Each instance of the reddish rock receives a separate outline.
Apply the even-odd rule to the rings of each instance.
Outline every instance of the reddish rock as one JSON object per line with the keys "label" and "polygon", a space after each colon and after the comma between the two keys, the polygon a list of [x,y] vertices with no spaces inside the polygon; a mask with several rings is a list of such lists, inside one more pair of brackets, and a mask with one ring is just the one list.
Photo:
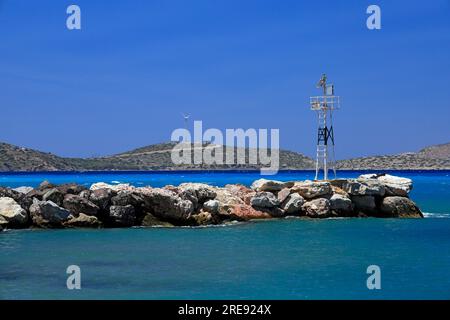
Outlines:
{"label": "reddish rock", "polygon": [[252,207],[248,205],[242,204],[244,205],[235,205],[230,207],[230,212],[229,210],[230,215],[234,216],[241,220],[263,219],[268,219],[273,217],[269,214],[270,213],[260,211],[255,209]]}
{"label": "reddish rock", "polygon": [[246,187],[246,186],[238,184],[238,185],[229,184],[225,186],[225,189],[229,191],[230,193],[231,194],[243,200],[245,204],[250,205],[251,199],[256,193],[256,192],[251,189]]}

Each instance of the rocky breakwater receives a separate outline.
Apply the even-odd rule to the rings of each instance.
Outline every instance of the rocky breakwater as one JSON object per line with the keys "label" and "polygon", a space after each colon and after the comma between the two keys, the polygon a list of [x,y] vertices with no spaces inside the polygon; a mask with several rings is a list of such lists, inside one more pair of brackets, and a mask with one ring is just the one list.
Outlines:
{"label": "rocky breakwater", "polygon": [[162,188],[142,187],[137,188],[127,184],[111,185],[103,183],[97,183],[88,188],[75,184],[54,185],[45,181],[36,189],[25,187],[13,189],[0,187],[0,229],[37,227],[44,228],[161,226],[193,226],[219,224],[234,221],[245,221],[255,219],[266,219],[293,216],[310,218],[352,217],[419,218],[423,216],[420,210],[408,196],[413,182],[409,179],[387,175],[367,174],[354,179],[341,179],[326,181],[295,181],[285,182],[262,179],[253,182],[251,187],[235,184],[217,187],[199,183],[184,183],[178,186],[169,185]]}

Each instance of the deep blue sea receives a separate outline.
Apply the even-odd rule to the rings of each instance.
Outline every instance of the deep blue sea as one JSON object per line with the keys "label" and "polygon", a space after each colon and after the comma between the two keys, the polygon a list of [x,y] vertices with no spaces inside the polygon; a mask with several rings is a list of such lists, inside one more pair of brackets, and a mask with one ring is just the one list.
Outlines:
{"label": "deep blue sea", "polygon": [[[450,299],[450,171],[398,171],[390,173],[414,179],[414,187],[411,196],[426,214],[426,219],[342,219],[314,220],[286,219],[243,223],[227,226],[195,228],[143,228],[88,230],[10,230],[0,234],[0,299]],[[66,173],[0,174],[0,186],[35,186],[46,179],[54,183],[77,182],[88,186],[94,182],[129,183],[137,186],[150,185],[154,187],[185,182],[203,182],[221,186],[228,183],[248,184],[261,177],[258,172],[203,172],[129,173]],[[81,290],[68,290],[66,286],[66,267],[77,264],[81,269]],[[369,265],[378,265],[381,270],[381,290],[369,290],[366,285],[367,275],[366,270]],[[314,178],[311,171],[280,172],[272,178],[280,180],[301,180]],[[338,172],[338,177],[357,177],[361,172]]]}

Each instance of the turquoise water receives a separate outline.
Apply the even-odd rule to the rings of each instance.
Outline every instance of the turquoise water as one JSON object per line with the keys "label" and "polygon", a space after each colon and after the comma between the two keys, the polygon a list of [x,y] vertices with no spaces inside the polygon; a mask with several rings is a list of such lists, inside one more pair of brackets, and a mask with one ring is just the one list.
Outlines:
{"label": "turquoise water", "polygon": [[[427,214],[427,218],[416,220],[382,219],[351,219],[315,220],[286,219],[245,223],[229,226],[198,228],[148,228],[89,230],[11,230],[0,234],[0,298],[5,299],[206,299],[419,299],[450,299],[450,200],[450,171],[435,172],[398,172],[394,174],[412,178],[415,182],[412,197]],[[88,184],[95,182],[129,182],[136,185],[148,184],[155,186],[191,181],[199,181],[220,185],[239,182],[247,185],[260,176],[256,173],[243,172],[199,173],[178,172],[153,174],[132,173],[50,174],[0,174],[0,185],[16,186],[23,185],[35,186],[44,179],[57,183],[73,181]],[[80,266],[82,274],[82,290],[67,290],[65,269],[72,264]],[[366,267],[375,264],[381,267],[381,290],[368,290],[366,286]],[[286,180],[312,178],[312,172],[289,172],[279,174],[275,179]],[[361,173],[341,172],[340,177],[356,176]]]}

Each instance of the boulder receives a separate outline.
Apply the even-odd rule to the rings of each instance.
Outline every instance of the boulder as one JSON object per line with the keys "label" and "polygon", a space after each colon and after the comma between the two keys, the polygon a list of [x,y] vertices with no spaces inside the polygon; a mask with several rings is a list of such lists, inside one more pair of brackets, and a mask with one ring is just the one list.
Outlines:
{"label": "boulder", "polygon": [[284,202],[288,197],[291,193],[291,189],[287,188],[284,188],[278,192],[277,197],[280,203]]}
{"label": "boulder", "polygon": [[[218,213],[220,215],[227,219],[236,219],[245,220],[240,218],[236,215],[234,215],[235,210],[239,215],[241,206],[242,208],[251,207],[250,205],[245,203],[245,201],[235,194],[224,188],[217,188],[216,191],[217,194],[215,200],[219,202]],[[245,211],[241,214],[245,215]],[[247,209],[242,209],[245,210]]]}
{"label": "boulder", "polygon": [[144,194],[142,194],[144,199],[145,204],[145,208],[147,211],[164,220],[175,221],[184,221],[188,219],[194,210],[194,206],[192,202],[188,200],[183,199],[174,192],[166,189],[155,188]]}
{"label": "boulder", "polygon": [[316,198],[318,199],[314,199],[307,202],[302,205],[302,210],[305,212],[306,216],[314,218],[325,218],[330,216],[331,212],[331,205],[329,200],[324,198]]}
{"label": "boulder", "polygon": [[131,184],[119,184],[113,185],[102,182],[97,182],[99,183],[92,184],[90,188],[91,191],[98,189],[110,189],[116,192],[123,191],[128,191],[132,192],[135,191],[136,188],[135,187],[130,185]]}
{"label": "boulder", "polygon": [[112,189],[116,186],[102,182],[96,182],[98,183],[93,183],[89,188],[89,190],[93,191],[99,189],[107,189],[114,190]]}
{"label": "boulder", "polygon": [[55,203],[59,206],[62,206],[64,200],[65,194],[60,191],[60,190],[56,188],[52,188],[45,192],[42,198],[43,201],[51,201]]}
{"label": "boulder", "polygon": [[134,225],[136,221],[135,208],[131,205],[127,205],[125,206],[111,206],[109,210],[109,221],[113,226],[122,227],[129,227]]}
{"label": "boulder", "polygon": [[106,210],[110,204],[111,198],[117,194],[117,193],[111,189],[105,188],[101,188],[92,190],[91,189],[91,193],[89,195],[89,200],[96,205],[102,210]]}
{"label": "boulder", "polygon": [[394,195],[407,197],[413,186],[412,184],[412,180],[407,178],[399,177],[386,174],[387,175],[380,176],[376,179],[385,185],[386,187],[386,193],[389,195]]}
{"label": "boulder", "polygon": [[271,208],[276,207],[281,203],[278,199],[273,193],[269,192],[257,192],[251,199],[251,206],[257,208]]}
{"label": "boulder", "polygon": [[354,205],[355,212],[356,211],[357,211],[368,214],[369,213],[371,214],[376,212],[376,206],[375,197],[370,195],[367,195],[363,196],[351,196],[351,199]]}
{"label": "boulder", "polygon": [[281,207],[284,210],[286,214],[291,215],[300,215],[302,210],[302,206],[305,202],[305,199],[297,193],[293,193],[288,196],[282,204]]}
{"label": "boulder", "polygon": [[353,212],[353,204],[350,198],[348,198],[348,197],[338,193],[334,193],[329,200],[330,200],[330,206],[331,210],[339,214],[349,214]]}
{"label": "boulder", "polygon": [[57,186],[53,184],[46,180],[42,181],[44,182],[41,182],[37,189],[41,191],[46,191],[44,190],[50,189],[55,187]]}
{"label": "boulder", "polygon": [[380,210],[383,216],[391,217],[408,218],[423,218],[423,214],[413,201],[412,202],[409,198],[397,196],[388,196],[383,199],[380,206]]}
{"label": "boulder", "polygon": [[79,196],[88,200],[89,200],[90,196],[90,195],[92,191],[88,189],[84,190],[79,193]]}
{"label": "boulder", "polygon": [[93,216],[97,215],[99,209],[100,208],[90,201],[82,197],[72,194],[67,194],[64,198],[63,203],[63,207],[69,210],[76,216],[80,213],[83,213],[87,215],[91,215]]}
{"label": "boulder", "polygon": [[27,211],[29,211],[29,208],[33,202],[33,198],[28,196],[28,194],[24,195],[15,201],[21,206],[21,207]]}
{"label": "boulder", "polygon": [[267,212],[264,212],[256,209],[248,205],[244,204],[223,204],[221,203],[219,207],[219,213],[223,218],[230,219],[241,220],[245,221],[255,219],[268,219],[273,217]]}
{"label": "boulder", "polygon": [[375,179],[381,183],[386,186],[386,194],[389,196],[400,196],[407,197],[409,193],[412,189],[412,180],[407,178],[400,177],[387,174],[365,174],[367,175],[362,175],[358,178],[369,179]]}
{"label": "boulder", "polygon": [[350,195],[345,191],[342,188],[332,185],[332,194],[338,194],[343,196],[349,198]]}
{"label": "boulder", "polygon": [[37,198],[35,199],[41,200],[43,199],[43,195],[45,194],[47,190],[41,191],[43,190],[36,189],[34,189],[25,195],[28,197],[32,199],[33,198]]}
{"label": "boulder", "polygon": [[1,231],[7,228],[8,222],[4,217],[0,215],[0,231]]}
{"label": "boulder", "polygon": [[20,187],[12,189],[17,192],[22,194],[26,194],[32,191],[33,190],[35,189],[32,187],[24,186],[22,186]]}
{"label": "boulder", "polygon": [[141,224],[142,226],[149,227],[157,226],[162,227],[173,227],[174,225],[168,222],[165,222],[160,220],[153,215],[149,213],[146,213],[144,217]]}
{"label": "boulder", "polygon": [[87,190],[88,189],[84,186],[74,183],[69,183],[65,184],[62,184],[55,187],[61,192],[66,195],[67,194],[79,195],[82,191]]}
{"label": "boulder", "polygon": [[178,187],[182,192],[188,190],[192,192],[193,191],[197,199],[199,204],[203,204],[206,201],[214,199],[216,197],[216,193],[215,188],[209,185],[201,183],[183,183],[178,186]]}
{"label": "boulder", "polygon": [[195,190],[191,189],[187,189],[183,190],[177,190],[176,192],[179,197],[184,200],[190,201],[193,205],[194,209],[194,211],[198,211],[198,210],[202,205],[199,201],[196,194]]}
{"label": "boulder", "polygon": [[0,197],[0,215],[3,219],[7,221],[9,227],[21,227],[25,225],[28,221],[28,216],[27,211],[22,208],[14,199],[7,197]]}
{"label": "boulder", "polygon": [[303,182],[295,182],[291,189],[291,193],[297,193],[306,199],[311,199],[323,196],[330,195],[332,191],[331,184],[325,181],[311,181],[307,180]]}
{"label": "boulder", "polygon": [[385,195],[385,185],[378,181],[378,180],[362,178],[356,179],[348,179],[346,183],[343,185],[342,189],[346,192],[351,195],[358,196],[379,196],[381,197]]}
{"label": "boulder", "polygon": [[207,200],[203,205],[203,210],[207,212],[214,213],[218,213],[219,209],[219,201],[215,200]]}
{"label": "boulder", "polygon": [[102,224],[97,217],[93,216],[86,215],[86,214],[81,213],[76,217],[71,216],[71,218],[67,221],[62,224],[66,227],[72,227],[91,228],[98,228],[102,226]]}
{"label": "boulder", "polygon": [[[25,194],[21,193],[9,188],[1,187],[0,188],[0,197],[6,197],[14,199],[23,209],[28,211],[29,208],[32,203],[32,199],[29,194]],[[32,192],[34,191],[33,189]]]}
{"label": "boulder", "polygon": [[191,220],[193,220],[194,224],[197,225],[201,226],[202,225],[208,225],[217,224],[219,221],[216,216],[209,212],[208,212],[201,210],[200,212],[191,216]]}
{"label": "boulder", "polygon": [[331,187],[336,187],[340,189],[343,189],[345,185],[348,181],[348,179],[344,179],[340,178],[342,179],[337,179],[329,180],[329,183],[333,186]]}
{"label": "boulder", "polygon": [[145,194],[150,193],[153,189],[153,188],[149,186],[144,186],[146,187],[142,187],[136,188],[135,187],[134,192],[138,194]]}
{"label": "boulder", "polygon": [[142,205],[144,201],[142,196],[136,193],[135,193],[128,191],[119,191],[116,195],[111,198],[111,204],[117,206],[121,206],[132,205],[137,208],[141,206]]}
{"label": "boulder", "polygon": [[260,179],[255,181],[254,181],[251,186],[251,190],[252,189],[259,192],[267,191],[270,192],[277,192],[283,189],[284,188],[289,188],[293,186],[295,182],[283,182],[274,180]]}
{"label": "boulder", "polygon": [[215,200],[219,201],[222,204],[230,205],[235,204],[245,204],[245,201],[242,199],[237,195],[231,192],[227,189],[217,188],[216,191],[216,196]]}
{"label": "boulder", "polygon": [[178,190],[173,189],[170,185],[167,189],[170,190],[174,190],[182,199],[190,201],[194,206],[195,211],[199,210],[202,206],[204,202],[214,199],[216,196],[215,188],[206,184],[200,183],[184,183],[175,188]]}
{"label": "boulder", "polygon": [[250,205],[251,198],[255,195],[256,192],[251,189],[246,187],[246,186],[238,184],[226,184],[225,189],[233,195],[241,199],[245,204]]}
{"label": "boulder", "polygon": [[14,199],[16,202],[25,195],[12,189],[4,187],[0,187],[0,197],[6,197]]}
{"label": "boulder", "polygon": [[371,173],[369,174],[365,174],[361,175],[356,179],[376,179],[380,176],[385,174],[381,174]]}
{"label": "boulder", "polygon": [[30,215],[32,219],[34,224],[41,227],[62,227],[63,223],[70,219],[72,217],[69,211],[65,209],[60,207],[56,204],[51,201],[41,201],[34,199],[33,203],[30,207]]}
{"label": "boulder", "polygon": [[[178,194],[182,191],[179,188],[173,185],[167,185],[162,188],[171,191],[177,194]],[[142,187],[138,189],[142,190],[140,191],[144,193],[151,191],[152,188],[144,187]]]}

